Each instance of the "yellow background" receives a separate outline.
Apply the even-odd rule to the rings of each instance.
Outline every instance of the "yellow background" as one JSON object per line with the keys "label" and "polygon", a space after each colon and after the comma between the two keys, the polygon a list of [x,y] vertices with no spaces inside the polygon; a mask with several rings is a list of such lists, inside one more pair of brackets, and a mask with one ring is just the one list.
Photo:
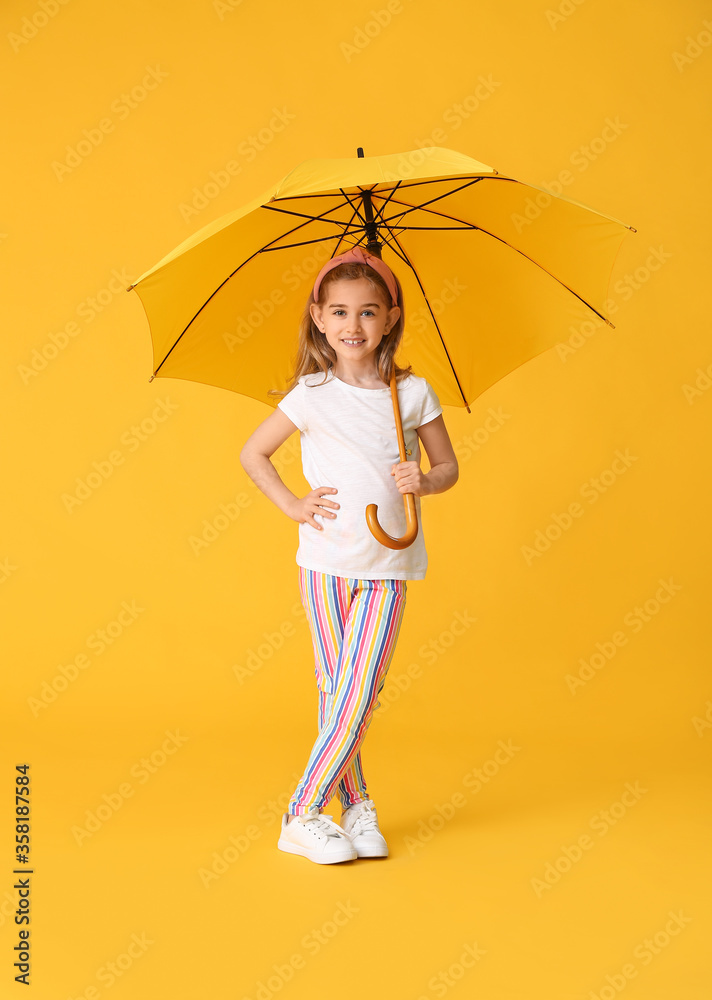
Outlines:
{"label": "yellow background", "polygon": [[[710,881],[709,471],[712,365],[708,312],[711,14],[704,3],[478,4],[408,0],[383,4],[167,3],[7,0],[2,9],[3,191],[0,244],[4,285],[1,592],[4,640],[0,939],[2,996],[14,996],[13,784],[16,765],[29,762],[32,785],[32,995],[42,999],[312,997],[321,989],[345,997],[480,997],[492,1000],[707,997]],[[615,324],[522,366],[464,409],[444,410],[461,469],[455,489],[422,501],[430,564],[425,581],[411,583],[401,638],[363,753],[365,774],[392,852],[389,859],[323,867],[277,850],[279,817],[317,735],[313,651],[297,597],[297,529],[249,481],[237,461],[241,444],[270,410],[254,400],[188,381],[150,379],[152,346],[140,301],[122,289],[198,228],[247,201],[304,159],[396,153],[433,143],[468,154],[512,176],[549,188],[568,169],[565,195],[638,228],[620,250],[611,284]],[[291,490],[306,492],[296,435],[273,458]],[[241,167],[225,187],[192,212],[186,207],[231,160]],[[112,472],[69,510],[65,498],[107,461]],[[70,151],[103,123],[102,140],[65,171]],[[557,534],[555,521],[576,501],[583,512]],[[196,551],[194,540],[218,517],[214,540]],[[593,657],[585,683],[570,685]]]}

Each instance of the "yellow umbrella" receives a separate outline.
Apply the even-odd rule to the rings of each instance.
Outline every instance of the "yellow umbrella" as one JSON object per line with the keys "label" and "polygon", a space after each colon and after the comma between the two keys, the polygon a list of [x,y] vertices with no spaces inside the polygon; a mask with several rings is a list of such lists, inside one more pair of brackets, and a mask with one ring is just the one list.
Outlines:
{"label": "yellow umbrella", "polygon": [[[286,390],[296,352],[296,329],[316,275],[327,260],[357,244],[382,257],[398,275],[407,307],[406,326],[397,361],[408,363],[431,383],[442,405],[466,407],[502,377],[561,341],[570,325],[590,321],[592,314],[613,328],[607,313],[608,284],[621,241],[633,227],[574,201],[504,175],[488,165],[453,150],[432,147],[384,156],[337,159],[304,161],[256,199],[202,227],[128,287],[137,291],[150,324],[155,377],[181,378],[229,389],[276,406],[270,389]],[[377,523],[374,504],[366,518],[375,537],[393,549],[410,545],[417,535],[414,495],[404,494],[407,534],[394,540]],[[394,376],[391,383],[401,462],[406,456]]]}

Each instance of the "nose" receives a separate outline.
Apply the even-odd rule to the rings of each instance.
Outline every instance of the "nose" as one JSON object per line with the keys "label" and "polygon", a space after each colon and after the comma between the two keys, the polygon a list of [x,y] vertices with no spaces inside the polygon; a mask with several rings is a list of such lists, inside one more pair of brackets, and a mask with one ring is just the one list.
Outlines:
{"label": "nose", "polygon": [[354,316],[347,317],[344,328],[347,334],[361,334],[360,317],[358,314]]}

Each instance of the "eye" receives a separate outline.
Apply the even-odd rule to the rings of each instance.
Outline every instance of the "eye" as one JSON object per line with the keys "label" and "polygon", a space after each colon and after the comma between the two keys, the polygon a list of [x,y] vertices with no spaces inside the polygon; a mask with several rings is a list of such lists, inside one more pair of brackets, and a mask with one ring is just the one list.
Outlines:
{"label": "eye", "polygon": [[[344,313],[346,311],[342,309],[333,309],[333,315],[338,316]],[[373,311],[369,309],[365,309],[361,312],[372,316],[374,315]]]}

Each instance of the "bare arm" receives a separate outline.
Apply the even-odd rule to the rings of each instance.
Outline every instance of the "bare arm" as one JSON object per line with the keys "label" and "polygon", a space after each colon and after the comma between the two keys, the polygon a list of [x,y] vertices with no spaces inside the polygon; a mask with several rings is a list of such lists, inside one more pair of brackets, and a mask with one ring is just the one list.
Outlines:
{"label": "bare arm", "polygon": [[298,498],[287,488],[270,460],[270,456],[298,429],[282,410],[275,408],[274,412],[259,425],[244,444],[239,456],[240,463],[247,474],[259,489],[287,516],[291,516],[290,509]]}
{"label": "bare arm", "polygon": [[259,489],[287,516],[300,523],[307,522],[321,531],[324,527],[314,520],[315,513],[331,517],[337,516],[325,507],[338,508],[339,504],[324,498],[323,493],[337,493],[336,487],[319,487],[300,499],[293,494],[284,483],[270,460],[270,456],[299,428],[277,406],[273,413],[260,424],[244,444],[239,456],[240,463],[247,474]]}
{"label": "bare arm", "polygon": [[428,473],[423,473],[417,461],[398,462],[392,466],[391,474],[395,475],[397,487],[402,494],[409,493],[422,496],[444,492],[455,484],[459,476],[459,466],[441,413],[434,419],[416,429],[426,451],[431,467]]}
{"label": "bare arm", "polygon": [[435,494],[445,492],[455,484],[459,477],[459,466],[445,424],[442,413],[433,420],[417,428],[417,433],[424,446],[431,468],[424,476],[427,486],[427,494]]}

